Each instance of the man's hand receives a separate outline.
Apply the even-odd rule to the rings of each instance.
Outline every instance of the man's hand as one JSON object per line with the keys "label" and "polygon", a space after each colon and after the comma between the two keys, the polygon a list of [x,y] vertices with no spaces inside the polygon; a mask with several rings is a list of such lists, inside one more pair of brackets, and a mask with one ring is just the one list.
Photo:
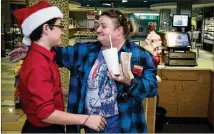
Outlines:
{"label": "man's hand", "polygon": [[89,115],[89,117],[87,118],[85,123],[83,124],[86,126],[97,131],[99,131],[104,130],[105,126],[107,123],[106,121],[102,116],[98,115]]}
{"label": "man's hand", "polygon": [[30,48],[26,46],[19,42],[18,41],[18,46],[16,47],[19,47],[13,50],[8,54],[9,58],[10,61],[15,62],[16,62],[25,58],[29,49]]}

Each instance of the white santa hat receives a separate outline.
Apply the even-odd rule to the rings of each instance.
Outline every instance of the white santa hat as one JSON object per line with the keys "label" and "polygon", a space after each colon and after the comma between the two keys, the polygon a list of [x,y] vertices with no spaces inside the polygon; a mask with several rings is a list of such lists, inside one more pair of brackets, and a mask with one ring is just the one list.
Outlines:
{"label": "white santa hat", "polygon": [[60,10],[60,9],[55,6],[53,6],[49,3],[47,1],[41,0],[41,1],[34,5],[29,7],[16,10],[12,14],[16,17],[18,25],[22,28],[22,30],[24,37],[22,41],[24,45],[28,45],[29,46],[31,45],[31,41],[29,37],[32,32],[38,27],[48,21],[54,18],[63,18],[63,14]]}

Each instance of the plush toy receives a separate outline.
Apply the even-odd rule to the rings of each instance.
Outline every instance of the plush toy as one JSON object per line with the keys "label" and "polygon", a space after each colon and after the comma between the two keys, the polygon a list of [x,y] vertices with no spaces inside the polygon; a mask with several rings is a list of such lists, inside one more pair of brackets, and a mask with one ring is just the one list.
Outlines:
{"label": "plush toy", "polygon": [[[141,43],[141,47],[142,47],[147,50],[154,56],[154,60],[157,65],[160,63],[160,58],[159,54],[161,53],[161,46],[162,42],[160,37],[159,35],[155,33],[154,28],[153,26],[152,28],[146,39]],[[157,75],[156,77],[159,83],[160,81],[161,83],[161,80],[159,76]]]}
{"label": "plush toy", "polygon": [[148,35],[145,41],[141,46],[143,47],[155,56],[158,56],[161,52],[161,46],[162,42],[160,37],[159,35],[154,32],[156,31],[151,31]]}

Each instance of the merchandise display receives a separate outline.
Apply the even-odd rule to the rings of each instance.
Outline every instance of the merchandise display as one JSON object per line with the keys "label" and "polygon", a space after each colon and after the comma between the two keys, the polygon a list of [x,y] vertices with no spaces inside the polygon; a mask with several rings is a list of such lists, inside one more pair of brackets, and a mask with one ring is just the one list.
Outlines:
{"label": "merchandise display", "polygon": [[213,44],[214,44],[214,17],[210,17],[212,18],[207,18],[205,19],[204,32],[204,36],[203,34],[204,38],[204,43]]}
{"label": "merchandise display", "polygon": [[21,102],[20,103],[19,89],[17,88],[19,81],[19,72],[21,68],[23,61],[24,60],[21,60],[16,63],[14,72],[15,74],[15,78],[14,89],[15,87],[14,94],[14,100],[15,106],[16,108],[20,108]]}
{"label": "merchandise display", "polygon": [[5,42],[6,48],[11,49],[13,49],[15,45],[16,45],[18,41],[21,41],[23,36],[21,30],[18,26],[17,24],[5,24],[4,27],[5,27],[4,30],[5,28],[4,34],[5,32]]}

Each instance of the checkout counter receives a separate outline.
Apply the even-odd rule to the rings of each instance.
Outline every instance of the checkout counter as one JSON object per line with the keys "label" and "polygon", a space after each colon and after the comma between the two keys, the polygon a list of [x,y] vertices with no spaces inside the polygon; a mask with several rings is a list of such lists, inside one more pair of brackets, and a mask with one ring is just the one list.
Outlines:
{"label": "checkout counter", "polygon": [[188,33],[174,32],[160,32],[158,33],[161,37],[163,42],[164,48],[162,55],[162,64],[158,66],[158,74],[161,79],[161,83],[158,83],[159,105],[167,110],[166,118],[167,117],[173,118],[177,120],[178,118],[187,119],[193,118],[198,119],[202,118],[207,119],[211,122],[214,127],[213,108],[213,97],[214,86],[213,81],[214,75],[214,55],[204,51],[199,58],[196,54],[191,48],[191,43],[189,38]]}
{"label": "checkout counter", "polygon": [[167,32],[163,33],[159,32],[158,34],[160,35],[163,42],[164,50],[163,48],[162,55],[162,61],[165,65],[170,66],[197,66],[196,57],[196,52],[191,51],[191,42],[188,33],[178,32]]}
{"label": "checkout counter", "polygon": [[[161,36],[163,44],[164,49],[161,58],[162,63],[158,67],[158,75],[161,79],[161,83],[158,83],[159,104],[158,106],[162,107],[167,110],[166,117],[177,121],[180,117],[184,121],[192,118],[197,119],[208,119],[210,123],[214,126],[213,110],[214,86],[213,82],[214,76],[214,57],[210,54],[203,51],[200,57],[197,57],[195,50],[191,50],[191,42],[188,33],[174,32],[159,32],[158,34]],[[155,133],[156,111],[156,98],[145,98],[146,105],[146,109],[145,114],[147,117],[147,125],[149,133]]]}

